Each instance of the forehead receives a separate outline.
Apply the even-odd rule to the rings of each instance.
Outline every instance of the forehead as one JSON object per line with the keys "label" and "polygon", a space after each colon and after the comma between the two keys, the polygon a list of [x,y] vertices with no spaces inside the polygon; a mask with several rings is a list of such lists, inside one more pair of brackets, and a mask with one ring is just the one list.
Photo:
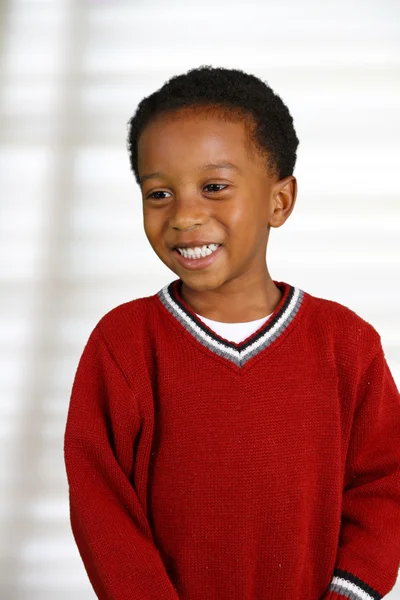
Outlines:
{"label": "forehead", "polygon": [[248,137],[245,120],[240,118],[228,120],[219,116],[205,113],[197,114],[191,111],[180,111],[176,113],[158,116],[147,125],[138,140],[138,163],[141,170],[159,163],[165,168],[169,165],[174,166],[178,164],[196,165],[201,161],[217,162],[222,158],[236,164],[241,163],[242,165],[254,159]]}

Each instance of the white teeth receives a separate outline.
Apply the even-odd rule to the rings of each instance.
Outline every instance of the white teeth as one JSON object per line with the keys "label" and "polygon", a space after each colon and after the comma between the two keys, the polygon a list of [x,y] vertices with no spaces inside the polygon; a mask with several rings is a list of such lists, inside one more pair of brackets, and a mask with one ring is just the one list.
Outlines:
{"label": "white teeth", "polygon": [[182,255],[186,258],[196,259],[198,258],[205,257],[209,255],[217,249],[221,244],[209,244],[202,247],[186,248],[177,248],[181,255]]}

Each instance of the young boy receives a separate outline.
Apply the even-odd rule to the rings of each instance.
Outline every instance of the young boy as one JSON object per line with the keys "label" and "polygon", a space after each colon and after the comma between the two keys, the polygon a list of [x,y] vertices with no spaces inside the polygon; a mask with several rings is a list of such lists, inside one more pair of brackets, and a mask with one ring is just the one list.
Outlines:
{"label": "young boy", "polygon": [[242,71],[204,66],[175,77],[141,103],[129,123],[128,145],[131,167],[142,194],[145,233],[156,255],[179,277],[151,296],[135,299],[113,308],[95,325],[81,356],[72,389],[64,439],[65,462],[69,486],[71,528],[91,584],[100,600],[312,600],[327,599],[380,600],[394,587],[400,563],[400,395],[385,359],[380,336],[373,326],[341,303],[314,296],[287,282],[272,280],[265,261],[270,227],[282,227],[294,208],[298,187],[293,172],[298,141],[287,106],[263,81]]}

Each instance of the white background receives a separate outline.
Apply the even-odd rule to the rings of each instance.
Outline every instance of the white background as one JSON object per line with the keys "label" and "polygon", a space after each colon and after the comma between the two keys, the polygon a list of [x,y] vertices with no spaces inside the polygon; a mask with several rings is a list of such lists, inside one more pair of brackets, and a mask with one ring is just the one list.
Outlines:
{"label": "white background", "polygon": [[[1,554],[0,595],[3,600],[90,600],[95,598],[76,548],[69,525],[67,484],[63,459],[63,435],[73,377],[86,340],[98,320],[111,308],[130,299],[152,294],[177,277],[155,255],[143,232],[140,192],[130,171],[126,146],[126,124],[142,97],[155,91],[171,76],[204,64],[247,70],[266,81],[289,107],[300,142],[296,170],[298,194],[295,210],[282,228],[272,229],[268,247],[268,267],[273,279],[286,281],[314,295],[331,299],[350,307],[378,330],[396,383],[400,385],[400,238],[399,234],[400,88],[400,4],[395,1],[308,0],[236,2],[86,1],[20,1],[0,2],[0,350],[1,356],[0,401],[0,550]],[[400,582],[387,598],[400,599]]]}

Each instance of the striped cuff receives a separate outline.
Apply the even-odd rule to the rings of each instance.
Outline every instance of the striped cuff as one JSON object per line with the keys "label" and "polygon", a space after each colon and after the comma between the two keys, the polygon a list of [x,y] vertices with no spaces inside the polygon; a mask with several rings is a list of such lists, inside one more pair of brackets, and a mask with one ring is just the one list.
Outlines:
{"label": "striped cuff", "polygon": [[380,600],[384,597],[365,582],[346,570],[340,569],[334,569],[333,577],[327,592],[324,596],[324,600],[343,600],[343,598],[348,598],[351,600]]}

